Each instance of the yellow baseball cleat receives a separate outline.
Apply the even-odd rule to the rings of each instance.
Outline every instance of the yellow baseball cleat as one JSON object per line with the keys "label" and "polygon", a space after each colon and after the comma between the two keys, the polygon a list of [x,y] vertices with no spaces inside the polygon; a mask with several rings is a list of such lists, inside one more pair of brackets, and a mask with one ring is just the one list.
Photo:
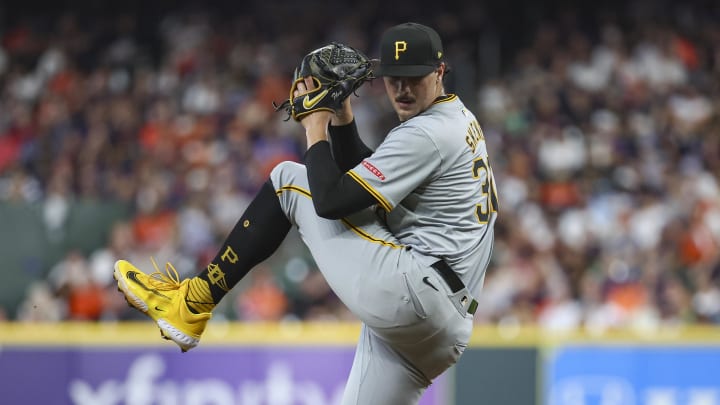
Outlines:
{"label": "yellow baseball cleat", "polygon": [[189,279],[180,281],[179,276],[173,265],[167,262],[164,275],[153,260],[153,264],[156,270],[153,274],[147,275],[125,260],[118,260],[114,266],[114,277],[118,283],[118,288],[124,295],[129,304],[147,315],[155,321],[159,327],[163,338],[174,341],[184,352],[193,348],[199,343],[200,338],[206,327],[208,320],[212,317],[212,313],[204,313],[196,314],[190,311],[185,300],[188,290]]}

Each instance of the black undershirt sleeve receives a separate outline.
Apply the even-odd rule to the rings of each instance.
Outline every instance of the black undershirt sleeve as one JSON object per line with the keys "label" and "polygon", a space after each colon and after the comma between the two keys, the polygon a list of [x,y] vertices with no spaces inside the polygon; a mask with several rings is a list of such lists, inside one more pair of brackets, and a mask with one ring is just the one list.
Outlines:
{"label": "black undershirt sleeve", "polygon": [[354,167],[358,164],[365,158],[371,155],[372,151],[360,139],[355,120],[350,123],[342,126],[329,126],[329,133],[332,143],[332,151],[334,159],[342,172],[346,172]]}
{"label": "black undershirt sleeve", "polygon": [[321,217],[331,219],[339,219],[377,203],[375,198],[347,174],[339,168],[332,155],[330,143],[326,141],[320,141],[309,148],[305,155],[305,161],[312,200],[317,214]]}

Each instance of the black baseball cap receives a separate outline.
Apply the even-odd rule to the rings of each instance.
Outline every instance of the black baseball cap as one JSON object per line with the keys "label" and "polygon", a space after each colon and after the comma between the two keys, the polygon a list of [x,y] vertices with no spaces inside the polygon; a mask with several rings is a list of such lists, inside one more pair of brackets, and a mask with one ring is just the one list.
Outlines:
{"label": "black baseball cap", "polygon": [[380,47],[380,64],[375,73],[379,76],[414,77],[425,76],[437,68],[443,59],[443,48],[440,36],[434,29],[421,24],[409,22],[394,26],[386,30],[382,35]]}

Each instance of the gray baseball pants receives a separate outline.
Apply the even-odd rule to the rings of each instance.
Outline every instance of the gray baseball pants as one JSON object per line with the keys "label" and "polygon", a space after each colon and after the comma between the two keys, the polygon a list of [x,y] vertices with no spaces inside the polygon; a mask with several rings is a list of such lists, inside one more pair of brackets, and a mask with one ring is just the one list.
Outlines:
{"label": "gray baseball pants", "polygon": [[460,296],[469,296],[466,290],[453,294],[445,282],[433,268],[419,263],[413,253],[399,242],[370,208],[340,220],[327,220],[316,215],[311,198],[305,166],[291,162],[283,162],[274,168],[270,177],[283,209],[291,223],[297,226],[301,238],[308,248],[329,285],[342,302],[358,317],[363,324],[353,363],[344,393],[342,405],[416,405],[422,394],[435,378],[457,362],[469,340],[473,326],[472,315],[467,313],[467,300],[461,301]]}

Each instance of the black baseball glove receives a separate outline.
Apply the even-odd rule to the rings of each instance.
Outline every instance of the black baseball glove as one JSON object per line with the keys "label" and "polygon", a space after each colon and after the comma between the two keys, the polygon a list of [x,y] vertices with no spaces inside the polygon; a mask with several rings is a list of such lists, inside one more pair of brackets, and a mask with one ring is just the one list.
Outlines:
{"label": "black baseball glove", "polygon": [[[343,101],[352,94],[366,81],[374,79],[371,61],[360,51],[352,47],[339,43],[334,42],[311,52],[304,57],[299,67],[295,69],[294,77],[289,98],[279,105],[272,103],[276,111],[283,110],[289,115],[286,120],[291,117],[298,122],[306,115],[319,110],[335,111],[341,109]],[[316,88],[301,96],[294,98],[294,93],[298,85],[309,75],[315,83]]]}

